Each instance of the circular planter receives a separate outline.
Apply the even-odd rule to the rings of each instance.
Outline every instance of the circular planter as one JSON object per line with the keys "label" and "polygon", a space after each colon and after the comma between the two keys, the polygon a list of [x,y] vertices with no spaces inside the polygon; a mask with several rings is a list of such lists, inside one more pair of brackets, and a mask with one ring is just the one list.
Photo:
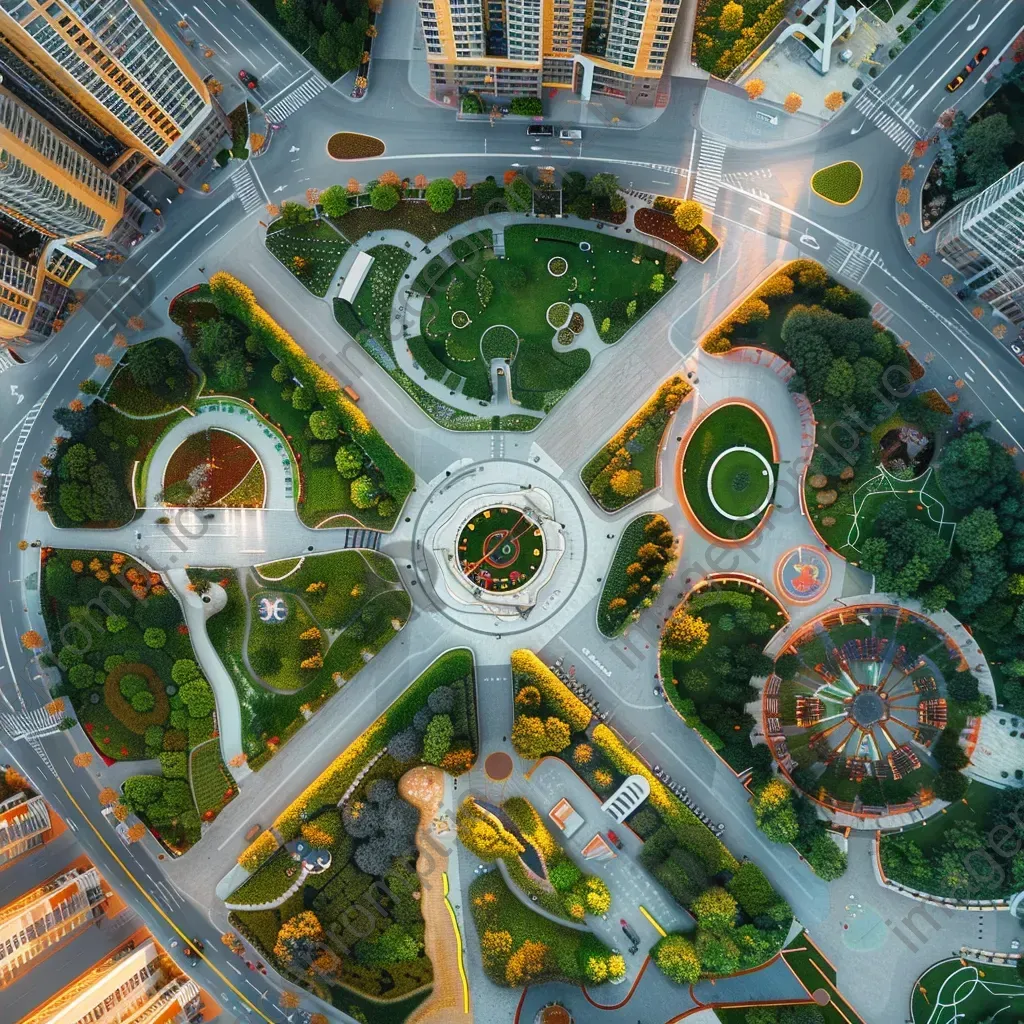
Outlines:
{"label": "circular planter", "polygon": [[557,340],[558,344],[565,346],[572,344],[576,336],[570,328],[566,327],[559,330],[557,334]]}
{"label": "circular planter", "polygon": [[565,326],[570,317],[570,307],[568,303],[559,301],[551,304],[548,308],[545,315],[548,325],[557,330]]}
{"label": "circular planter", "polygon": [[511,592],[526,586],[532,579],[542,563],[544,554],[544,540],[542,532],[518,509],[507,506],[495,506],[477,512],[463,527],[458,536],[457,545],[459,563],[463,573],[473,584],[489,591]]}
{"label": "circular planter", "polygon": [[581,313],[577,312],[573,312],[570,317],[567,327],[573,334],[577,334],[581,333],[585,325],[584,319]]}
{"label": "circular planter", "polygon": [[452,312],[451,319],[452,325],[457,329],[463,329],[467,327],[473,322],[465,311],[460,309]]}
{"label": "circular planter", "polygon": [[[747,446],[734,446],[719,454],[714,460],[709,470],[707,487],[709,499],[717,512],[724,517],[735,522],[743,522],[760,516],[768,505],[773,491],[774,475],[771,464],[761,452]],[[746,498],[749,491],[757,503],[749,512],[738,514],[727,510],[720,499],[729,490]],[[749,481],[744,484],[739,482],[745,477]]]}
{"label": "circular planter", "polygon": [[559,278],[565,275],[569,269],[567,261],[562,257],[556,256],[549,259],[547,266],[548,272],[552,277]]}

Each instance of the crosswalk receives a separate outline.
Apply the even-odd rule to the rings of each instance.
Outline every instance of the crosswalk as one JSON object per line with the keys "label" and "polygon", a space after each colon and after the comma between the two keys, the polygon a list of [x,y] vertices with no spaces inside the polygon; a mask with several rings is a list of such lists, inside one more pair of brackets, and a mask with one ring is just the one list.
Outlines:
{"label": "crosswalk", "polygon": [[344,531],[341,547],[347,549],[359,548],[360,549],[379,550],[381,541],[381,533],[375,530],[350,528]]}
{"label": "crosswalk", "polygon": [[29,711],[25,711],[14,714],[6,714],[0,715],[0,723],[11,738],[17,740],[42,737],[54,734],[59,731],[59,722],[63,716],[57,717],[51,716],[42,706]]}
{"label": "crosswalk", "polygon": [[870,86],[859,95],[855,105],[857,110],[861,112],[902,150],[907,150],[926,133],[910,116],[906,107],[897,100],[894,95],[883,94],[874,86]]}
{"label": "crosswalk", "polygon": [[235,193],[242,204],[246,213],[251,213],[263,205],[263,198],[253,177],[253,173],[248,162],[242,162],[231,175],[231,179],[235,187]]}
{"label": "crosswalk", "polygon": [[0,373],[4,372],[17,364],[15,360],[9,355],[5,349],[0,349]]}
{"label": "crosswalk", "polygon": [[722,179],[722,169],[725,152],[725,145],[717,140],[704,136],[701,140],[697,169],[693,189],[693,198],[712,209],[714,209]]}
{"label": "crosswalk", "polygon": [[872,308],[871,313],[872,319],[884,327],[888,327],[893,317],[893,312],[888,306],[881,302],[876,302]]}
{"label": "crosswalk", "polygon": [[872,265],[883,266],[879,251],[846,239],[840,239],[826,260],[826,266],[835,275],[842,275],[856,283],[860,283]]}
{"label": "crosswalk", "polygon": [[299,109],[325,89],[329,83],[319,75],[314,74],[287,95],[269,105],[264,111],[268,120],[274,122],[280,122]]}

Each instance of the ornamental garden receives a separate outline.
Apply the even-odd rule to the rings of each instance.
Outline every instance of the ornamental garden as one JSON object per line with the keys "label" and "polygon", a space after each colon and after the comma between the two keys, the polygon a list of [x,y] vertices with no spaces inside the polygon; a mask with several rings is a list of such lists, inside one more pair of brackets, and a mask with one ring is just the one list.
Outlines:
{"label": "ornamental garden", "polygon": [[457,547],[459,561],[462,571],[471,582],[487,590],[510,591],[527,585],[536,573],[544,557],[544,535],[523,510],[507,507],[493,507],[478,512],[464,525],[458,536]]}

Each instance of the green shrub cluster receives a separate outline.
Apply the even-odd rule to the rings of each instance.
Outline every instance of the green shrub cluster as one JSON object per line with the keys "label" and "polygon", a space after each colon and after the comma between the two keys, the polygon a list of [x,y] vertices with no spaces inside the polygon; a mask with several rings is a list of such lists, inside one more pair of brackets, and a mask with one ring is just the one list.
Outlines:
{"label": "green shrub cluster", "polygon": [[673,574],[676,561],[673,552],[675,538],[668,521],[662,514],[646,513],[629,523],[619,539],[602,591],[597,615],[599,628],[605,636],[616,636],[639,616],[641,610],[651,605],[661,588],[662,581]]}

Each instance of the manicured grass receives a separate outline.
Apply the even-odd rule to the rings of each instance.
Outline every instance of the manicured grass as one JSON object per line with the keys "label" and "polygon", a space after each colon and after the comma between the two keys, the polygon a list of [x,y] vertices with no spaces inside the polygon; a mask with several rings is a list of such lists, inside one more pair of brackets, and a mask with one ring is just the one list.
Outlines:
{"label": "manicured grass", "polygon": [[[670,551],[673,539],[670,525],[663,515],[648,512],[634,519],[628,524],[620,537],[604,583],[597,613],[598,627],[605,636],[617,636],[640,613],[640,609],[659,592],[662,579],[674,571],[675,560]],[[640,566],[638,555],[641,545],[651,542],[665,554],[666,561],[655,558],[640,571],[626,572],[630,566]],[[625,601],[621,607],[610,607],[617,599]],[[668,546],[658,542],[667,533]],[[650,583],[642,583],[645,577]]]}
{"label": "manicured grass", "polygon": [[354,309],[364,323],[376,332],[378,338],[392,338],[392,310],[394,298],[406,268],[411,260],[410,252],[392,245],[379,245],[365,251],[374,257],[374,261],[355,299]]}
{"label": "manicured grass", "polygon": [[[590,231],[545,225],[515,225],[504,229],[505,257],[498,260],[489,248],[473,253],[452,267],[431,275],[421,321],[421,333],[437,363],[467,379],[462,393],[485,401],[491,398],[490,369],[480,350],[480,338],[492,325],[506,325],[521,339],[512,365],[511,384],[514,397],[528,409],[549,410],[586,371],[591,360],[585,349],[557,353],[552,347],[553,330],[545,316],[552,303],[586,303],[598,329],[607,317],[610,325],[602,337],[605,342],[615,342],[659,297],[649,290],[654,273],[664,273],[663,252]],[[558,255],[570,264],[566,275],[557,278],[548,273],[547,262]],[[466,312],[473,322],[461,331],[453,326],[452,316],[458,309]],[[489,300],[482,303],[477,281],[483,275],[494,288]],[[632,316],[627,313],[627,303],[638,301]],[[580,241],[591,245],[589,253],[579,250]]]}
{"label": "manicured grass", "polygon": [[261,465],[257,460],[246,475],[232,490],[216,503],[219,507],[231,507],[262,508],[265,500],[266,488],[265,476]]}
{"label": "manicured grass", "polygon": [[710,482],[713,496],[722,508],[733,515],[746,516],[760,508],[771,494],[774,482],[759,459],[750,450],[738,449],[727,453],[718,462]]}
{"label": "manicured grass", "polygon": [[210,812],[214,815],[238,793],[233,781],[221,758],[219,739],[212,739],[195,748],[190,754],[190,782],[197,809],[201,817]]}
{"label": "manicured grass", "polygon": [[912,1017],[915,1024],[954,1024],[958,1021],[979,1022],[994,1020],[1009,1009],[1008,1020],[1024,1012],[1024,977],[1012,966],[1002,966],[984,963],[963,965],[958,957],[934,965],[925,972],[914,985],[912,993]]}
{"label": "manicured grass", "polygon": [[433,213],[426,201],[402,200],[390,211],[378,211],[367,205],[351,211],[335,223],[352,242],[387,229],[406,231],[425,242],[430,242],[459,224],[479,214],[475,205],[470,199],[456,201],[450,210],[442,214]]}
{"label": "manicured grass", "polygon": [[[692,511],[700,523],[713,534],[724,539],[738,539],[748,536],[763,518],[763,514],[740,521],[734,521],[719,513],[713,506],[708,491],[709,472],[716,457],[734,446],[750,447],[761,453],[772,466],[773,486],[778,467],[774,462],[770,436],[760,416],[745,406],[729,404],[715,410],[704,418],[687,441],[683,461],[683,484],[686,497]],[[736,466],[736,473],[730,475],[722,474],[721,465],[716,469],[714,484],[716,496],[726,497],[731,489],[734,495],[729,503],[740,511],[732,514],[746,514],[756,508],[764,498],[764,490],[757,491],[754,485],[763,468],[759,460],[749,455],[750,467]],[[740,475],[741,470],[747,473],[746,479]]]}
{"label": "manicured grass", "polygon": [[544,556],[544,543],[541,531],[516,508],[494,507],[481,512],[468,522],[458,537],[458,556],[464,573],[481,586],[498,591],[514,590],[527,584],[540,566]]}
{"label": "manicured grass", "polygon": [[[182,350],[170,339],[159,337],[134,344],[125,352],[101,391],[103,400],[130,416],[145,416],[168,412],[182,405],[188,405],[194,400],[200,380],[187,365]],[[137,350],[143,348],[157,350],[166,362],[167,370],[163,377],[155,382],[141,385],[137,382],[130,367],[130,362]]]}
{"label": "manicured grass", "polygon": [[290,558],[271,563],[265,563],[256,567],[255,570],[258,575],[269,581],[276,581],[293,573],[298,567],[303,559],[299,558]]}
{"label": "manicured grass", "polygon": [[[681,376],[675,376],[665,381],[645,404],[588,462],[581,471],[581,478],[598,504],[607,511],[615,511],[656,488],[658,458],[666,431],[677,408],[693,389]],[[624,488],[619,481],[624,478],[616,477],[616,484],[612,486],[612,477],[621,470],[635,471],[640,474],[639,487]]]}
{"label": "manicured grass", "polygon": [[[546,969],[531,981],[563,981],[576,984],[585,980],[578,959],[578,951],[587,934],[555,923],[529,909],[511,892],[497,870],[492,870],[472,881],[469,888],[471,910],[478,934],[492,929],[511,933],[514,953],[527,941],[541,942],[551,950]],[[510,985],[505,973],[505,961],[484,959],[484,970],[493,983],[506,987]]]}
{"label": "manicured grass", "polygon": [[[317,221],[292,228],[287,228],[271,225],[266,238],[267,249],[313,294],[320,297],[325,296],[335,273],[350,244],[326,221]],[[300,271],[293,262],[296,256],[307,262],[306,268]]]}
{"label": "manicured grass", "polygon": [[[271,589],[253,594],[250,603],[251,616],[248,654],[255,671],[259,671],[254,660],[257,652],[265,648],[275,651],[280,658],[279,667],[274,671],[265,673],[262,678],[266,684],[276,689],[294,691],[302,688],[314,679],[320,667],[302,668],[300,663],[318,654],[323,655],[324,645],[322,638],[311,640],[301,640],[299,635],[316,625],[300,602],[293,595],[280,595]],[[282,622],[263,622],[259,614],[264,601],[274,602],[279,596],[287,607],[287,619]]]}
{"label": "manicured grass", "polygon": [[814,174],[811,180],[812,190],[821,197],[835,204],[844,205],[852,201],[858,194],[862,185],[863,173],[859,165],[852,161],[843,161],[821,169]]}

